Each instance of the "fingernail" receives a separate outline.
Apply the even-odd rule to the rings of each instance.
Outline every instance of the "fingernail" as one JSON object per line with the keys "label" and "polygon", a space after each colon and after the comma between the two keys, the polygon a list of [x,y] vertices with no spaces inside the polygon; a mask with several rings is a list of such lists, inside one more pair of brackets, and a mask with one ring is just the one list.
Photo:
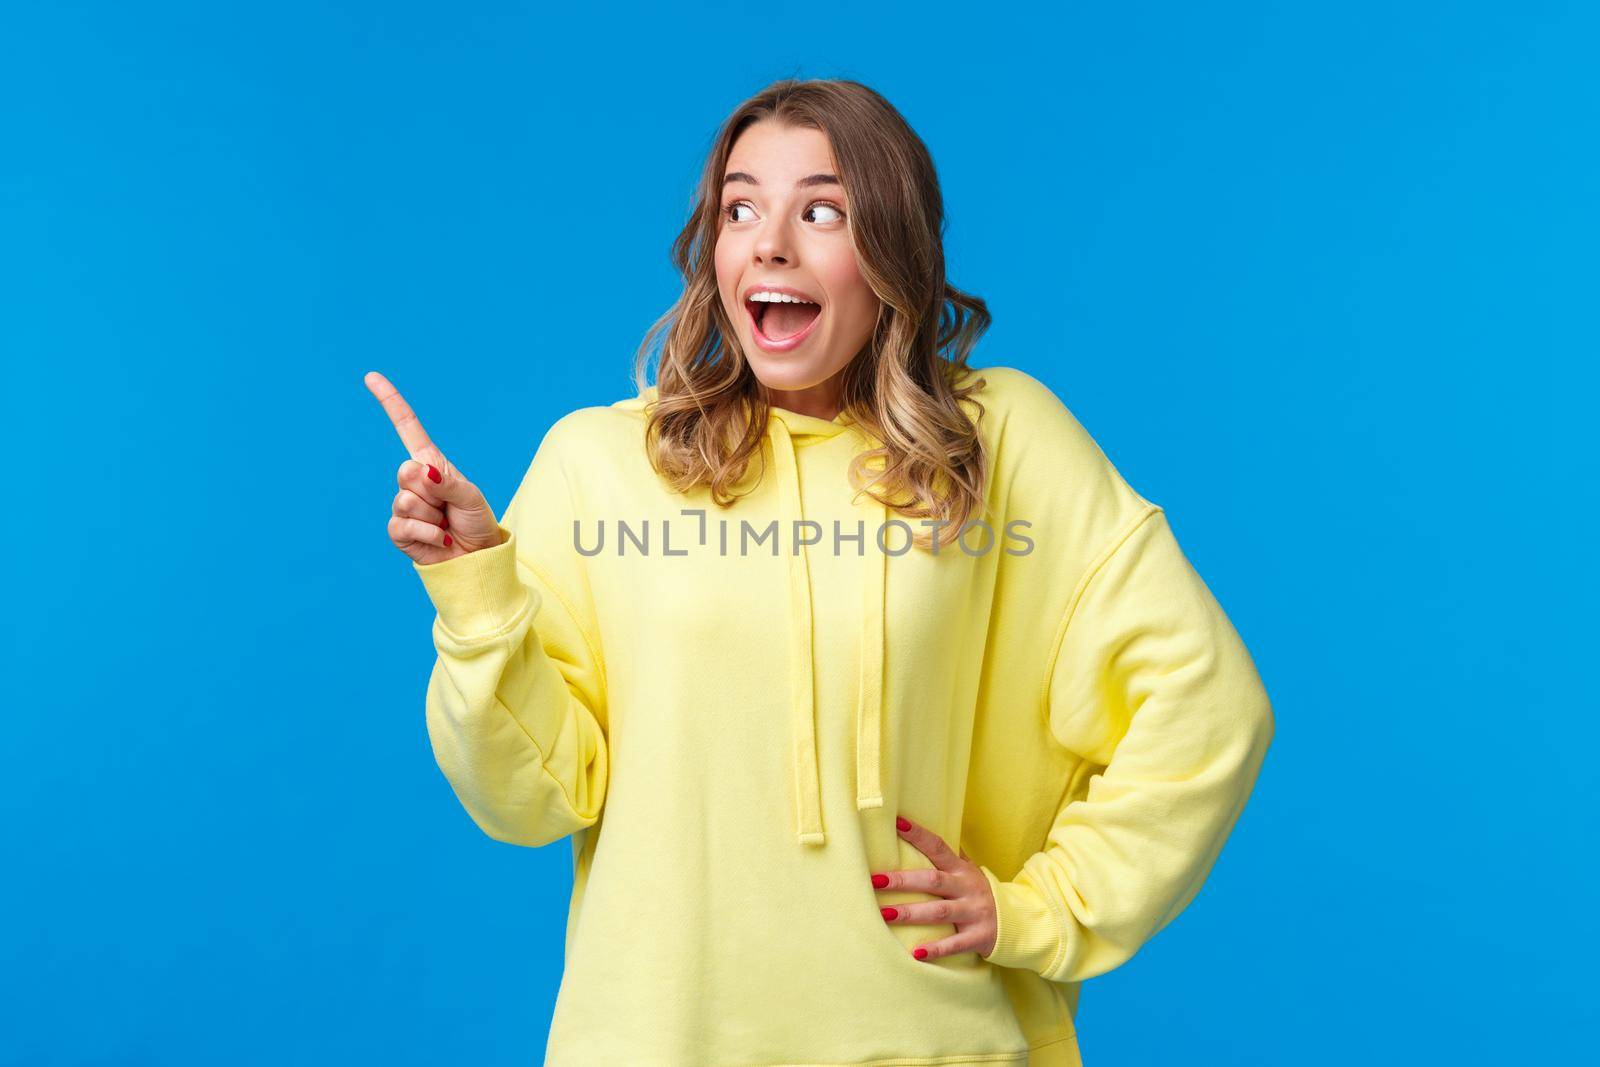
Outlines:
{"label": "fingernail", "polygon": [[909,821],[902,817],[897,817],[896,824],[899,831],[907,831],[912,827]]}
{"label": "fingernail", "polygon": [[914,950],[913,955],[915,959],[922,960],[927,956],[927,949],[919,947]]}
{"label": "fingernail", "polygon": [[879,889],[888,887],[889,880],[885,874],[873,874],[871,879],[874,887]]}
{"label": "fingernail", "polygon": [[441,482],[442,478],[440,472],[433,466],[430,463],[427,467],[429,478],[436,484]]}
{"label": "fingernail", "polygon": [[443,543],[447,548],[452,544],[452,538],[448,533],[444,535]]}
{"label": "fingernail", "polygon": [[448,520],[447,516],[441,518],[439,525],[441,529],[448,529]]}
{"label": "fingernail", "polygon": [[880,909],[882,916],[885,920],[892,920],[896,918],[898,913],[896,908],[891,907],[884,907]]}

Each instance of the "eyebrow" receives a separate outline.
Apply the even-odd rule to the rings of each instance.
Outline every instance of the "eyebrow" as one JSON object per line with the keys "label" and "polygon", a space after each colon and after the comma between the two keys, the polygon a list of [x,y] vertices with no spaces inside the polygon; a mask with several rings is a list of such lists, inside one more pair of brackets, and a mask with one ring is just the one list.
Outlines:
{"label": "eyebrow", "polygon": [[[817,173],[798,180],[795,184],[797,188],[831,184],[843,186],[836,175],[827,173]],[[743,182],[753,185],[760,185],[759,181],[752,175],[746,172],[736,171],[725,175],[722,182],[723,187],[734,182]]]}

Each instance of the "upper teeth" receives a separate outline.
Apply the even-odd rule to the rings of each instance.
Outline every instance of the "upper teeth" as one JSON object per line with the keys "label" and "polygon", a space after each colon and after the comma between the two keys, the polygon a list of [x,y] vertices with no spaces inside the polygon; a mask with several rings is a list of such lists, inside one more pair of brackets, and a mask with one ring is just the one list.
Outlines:
{"label": "upper teeth", "polygon": [[747,298],[752,301],[769,302],[815,303],[815,301],[793,296],[788,294],[770,291],[755,291]]}

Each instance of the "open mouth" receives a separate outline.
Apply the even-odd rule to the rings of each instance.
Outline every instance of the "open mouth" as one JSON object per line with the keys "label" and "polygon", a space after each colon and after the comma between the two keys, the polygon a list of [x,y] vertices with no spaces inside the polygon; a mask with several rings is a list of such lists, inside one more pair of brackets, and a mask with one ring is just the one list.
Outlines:
{"label": "open mouth", "polygon": [[821,308],[818,304],[809,302],[781,302],[749,299],[745,303],[757,340],[764,347],[792,347],[810,332],[820,317]]}

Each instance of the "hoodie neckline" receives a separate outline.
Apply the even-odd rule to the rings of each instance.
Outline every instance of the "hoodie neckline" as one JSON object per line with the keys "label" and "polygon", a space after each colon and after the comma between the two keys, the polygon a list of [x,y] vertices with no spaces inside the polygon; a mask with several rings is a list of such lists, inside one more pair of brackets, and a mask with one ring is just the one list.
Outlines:
{"label": "hoodie neckline", "polygon": [[843,410],[831,420],[769,405],[769,432],[774,422],[780,423],[797,444],[805,444],[815,440],[832,438],[854,424],[855,420],[847,410]]}
{"label": "hoodie neckline", "polygon": [[[792,438],[802,444],[834,437],[856,424],[857,420],[846,409],[830,420],[789,410],[768,404],[768,435],[774,422],[781,422]],[[659,396],[658,385],[648,385],[634,397],[616,402],[613,406],[620,409],[646,413]]]}

